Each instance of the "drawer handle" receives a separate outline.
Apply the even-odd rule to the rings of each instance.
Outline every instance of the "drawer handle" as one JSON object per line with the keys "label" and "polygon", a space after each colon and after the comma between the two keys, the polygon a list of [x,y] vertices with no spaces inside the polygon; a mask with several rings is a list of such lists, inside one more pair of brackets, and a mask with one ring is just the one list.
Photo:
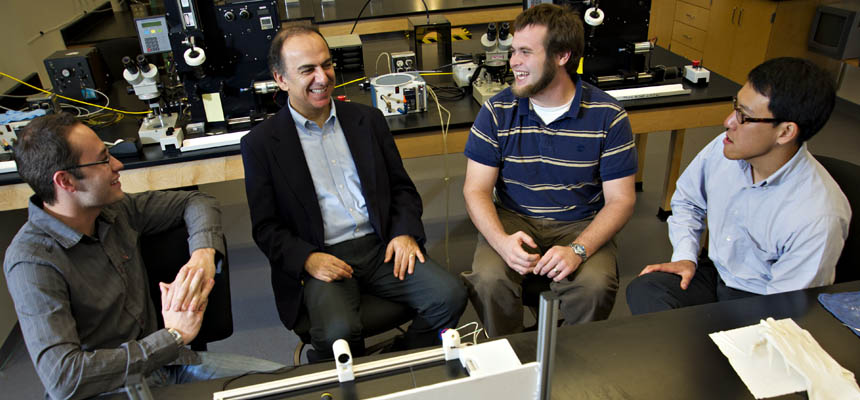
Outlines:
{"label": "drawer handle", "polygon": [[744,10],[745,9],[741,8],[739,13],[738,16],[738,26],[741,26],[742,22],[742,17]]}
{"label": "drawer handle", "polygon": [[735,7],[732,9],[731,20],[731,24],[734,24],[735,15],[737,10],[737,7]]}
{"label": "drawer handle", "polygon": [[692,37],[686,34],[681,35],[686,39],[688,40],[692,40]]}
{"label": "drawer handle", "polygon": [[690,19],[695,19],[695,16],[688,13],[685,13],[686,16]]}

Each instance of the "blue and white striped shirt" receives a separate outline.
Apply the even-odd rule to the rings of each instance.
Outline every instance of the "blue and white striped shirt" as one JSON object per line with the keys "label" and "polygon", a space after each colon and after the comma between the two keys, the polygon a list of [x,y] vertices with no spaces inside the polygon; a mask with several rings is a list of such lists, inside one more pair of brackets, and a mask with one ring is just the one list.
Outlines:
{"label": "blue and white striped shirt", "polygon": [[566,221],[575,221],[591,218],[605,205],[601,183],[635,174],[637,169],[637,155],[627,114],[619,102],[599,89],[577,79],[575,96],[568,111],[547,126],[535,112],[528,98],[519,98],[508,88],[487,101],[479,113],[470,133],[464,154],[472,160],[488,166],[499,168],[499,177],[495,186],[497,195],[503,207],[526,216]]}

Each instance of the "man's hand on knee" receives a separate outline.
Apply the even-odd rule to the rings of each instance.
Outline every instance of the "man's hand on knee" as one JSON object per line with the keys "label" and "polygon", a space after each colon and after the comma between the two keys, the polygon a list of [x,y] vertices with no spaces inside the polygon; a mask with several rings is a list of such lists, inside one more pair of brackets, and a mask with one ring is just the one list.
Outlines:
{"label": "man's hand on knee", "polygon": [[582,258],[575,254],[569,246],[554,246],[543,255],[534,268],[535,275],[544,275],[558,282],[567,277],[579,268],[582,262]]}
{"label": "man's hand on knee", "polygon": [[680,276],[681,278],[680,286],[682,290],[686,290],[696,271],[696,265],[693,261],[687,260],[680,260],[680,261],[665,263],[648,265],[640,272],[639,276],[640,276],[657,271],[675,274]]}
{"label": "man's hand on knee", "polygon": [[526,252],[523,248],[523,243],[532,248],[537,248],[537,245],[529,235],[521,231],[519,231],[513,234],[504,236],[494,248],[506,263],[510,267],[522,275],[524,275],[532,272],[539,258],[539,254],[533,254]]}
{"label": "man's hand on knee", "polygon": [[400,280],[404,280],[407,273],[411,275],[413,273],[416,261],[425,262],[424,256],[414,238],[409,235],[400,235],[391,240],[386,248],[384,262],[387,263],[394,260],[393,271],[394,276]]}
{"label": "man's hand on knee", "polygon": [[350,265],[338,258],[330,254],[319,252],[315,252],[310,254],[305,262],[304,269],[313,277],[324,282],[330,282],[343,279],[348,279],[352,277],[353,270]]}

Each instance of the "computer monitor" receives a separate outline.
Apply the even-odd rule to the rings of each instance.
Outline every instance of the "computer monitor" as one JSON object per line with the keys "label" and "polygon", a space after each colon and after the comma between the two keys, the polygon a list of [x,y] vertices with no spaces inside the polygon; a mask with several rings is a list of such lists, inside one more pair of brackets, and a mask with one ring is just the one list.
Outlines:
{"label": "computer monitor", "polygon": [[808,49],[837,59],[848,59],[860,56],[860,4],[839,3],[819,6],[813,19],[808,40]]}

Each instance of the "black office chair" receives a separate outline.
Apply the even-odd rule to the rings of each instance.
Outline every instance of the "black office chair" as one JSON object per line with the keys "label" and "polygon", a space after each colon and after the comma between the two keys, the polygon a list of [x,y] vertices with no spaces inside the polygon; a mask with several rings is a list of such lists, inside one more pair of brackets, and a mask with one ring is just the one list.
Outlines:
{"label": "black office chair", "polygon": [[[141,237],[141,252],[144,263],[147,267],[148,279],[151,297],[157,310],[161,310],[161,294],[158,286],[159,282],[172,282],[179,270],[189,259],[188,235],[186,226],[183,224],[162,233]],[[226,253],[226,239],[224,239],[225,252],[221,265],[221,272],[215,276],[215,284],[208,298],[209,303],[205,312],[201,328],[197,336],[190,344],[192,350],[199,351],[206,351],[207,343],[222,340],[232,335],[233,331],[233,324],[229,276],[228,257]],[[163,329],[163,322],[160,312],[158,312],[158,327]]]}
{"label": "black office chair", "polygon": [[[361,294],[360,317],[363,329],[362,334],[363,338],[371,337],[393,329],[397,329],[403,332],[400,326],[412,320],[416,315],[415,311],[403,304],[393,302],[368,294]],[[306,344],[311,343],[310,328],[310,319],[303,307],[293,331],[300,339],[294,351],[294,365],[300,365],[301,352]],[[372,354],[382,349],[394,340],[391,339],[365,349],[365,354]]]}
{"label": "black office chair", "polygon": [[846,196],[852,209],[852,217],[849,228],[849,233],[842,252],[836,266],[836,274],[835,283],[860,280],[860,268],[856,268],[860,257],[860,226],[858,221],[860,212],[860,166],[846,161],[824,156],[816,155],[815,157],[825,168],[839,185]]}
{"label": "black office chair", "polygon": [[522,284],[522,298],[523,305],[533,310],[537,308],[539,305],[540,294],[545,291],[549,291],[551,281],[553,280],[545,276],[531,274],[529,274],[524,277]]}

